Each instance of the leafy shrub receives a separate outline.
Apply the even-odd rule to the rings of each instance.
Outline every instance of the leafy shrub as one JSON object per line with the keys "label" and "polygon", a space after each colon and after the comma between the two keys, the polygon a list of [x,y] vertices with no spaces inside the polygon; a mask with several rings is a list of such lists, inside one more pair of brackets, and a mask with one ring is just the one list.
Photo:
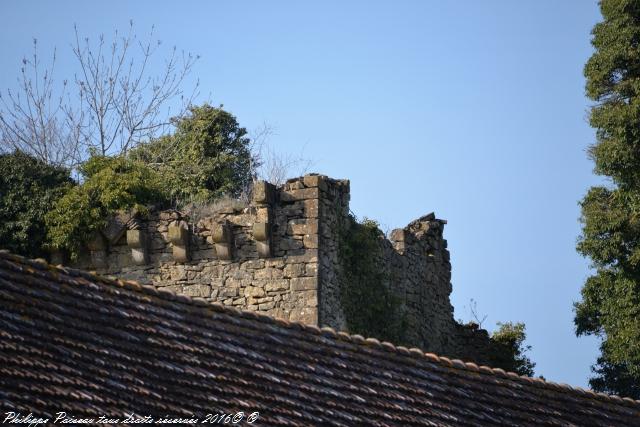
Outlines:
{"label": "leafy shrub", "polygon": [[251,167],[250,139],[246,136],[247,132],[245,128],[240,127],[235,117],[222,109],[207,104],[197,107],[191,107],[189,115],[176,121],[176,130],[174,134],[161,137],[138,147],[129,154],[132,159],[142,161],[158,172],[164,182],[172,200],[180,205],[192,202],[207,202],[224,195],[234,197],[239,195],[252,182]]}
{"label": "leafy shrub", "polygon": [[167,199],[163,184],[158,174],[143,163],[122,157],[93,156],[81,166],[80,170],[85,179],[83,183],[73,188],[53,205],[53,209],[45,216],[51,248],[67,250],[73,259],[77,257],[82,243],[88,241],[95,232],[104,228],[109,217],[117,211],[124,209],[136,209],[142,213],[147,212],[147,205],[162,203]]}
{"label": "leafy shrub", "polygon": [[535,363],[531,361],[525,353],[531,349],[531,346],[524,344],[526,337],[525,327],[524,323],[517,323],[507,322],[498,324],[499,329],[492,334],[491,339],[493,344],[492,365],[506,370],[530,377],[534,375]]}
{"label": "leafy shrub", "polygon": [[49,165],[44,162],[22,152],[17,151],[10,154],[4,154],[0,155],[0,226],[0,247],[28,257],[41,257],[45,255],[44,249],[46,234],[45,222],[44,218],[47,211],[72,185],[68,170],[62,168]]}

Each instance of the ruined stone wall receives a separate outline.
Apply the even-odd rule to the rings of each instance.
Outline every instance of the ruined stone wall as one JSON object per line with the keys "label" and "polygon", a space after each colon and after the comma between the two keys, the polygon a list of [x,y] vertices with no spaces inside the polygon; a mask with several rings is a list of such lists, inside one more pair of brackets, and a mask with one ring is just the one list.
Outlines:
{"label": "ruined stone wall", "polygon": [[390,269],[390,286],[400,296],[406,307],[409,326],[408,337],[411,342],[440,354],[448,354],[455,339],[455,323],[449,297],[452,290],[450,280],[452,274],[447,242],[443,237],[443,231],[446,221],[437,219],[432,213],[412,222],[404,228],[393,230],[390,235],[390,244],[385,246],[385,260]]}
{"label": "ruined stone wall", "polygon": [[[250,204],[229,203],[187,213],[175,211],[152,212],[145,218],[122,214],[87,245],[88,251],[78,266],[96,270],[100,273],[132,279],[164,289],[242,309],[257,311],[279,318],[348,331],[348,324],[341,298],[341,273],[339,244],[341,227],[349,213],[349,182],[313,174],[290,180],[278,189],[264,181],[257,184]],[[488,337],[486,332],[460,325],[454,319],[449,297],[451,292],[449,255],[443,233],[445,222],[430,214],[410,223],[406,228],[393,230],[389,239],[381,238],[381,266],[388,274],[388,286],[399,298],[408,323],[407,340],[411,345],[444,355],[482,362],[486,360]]]}

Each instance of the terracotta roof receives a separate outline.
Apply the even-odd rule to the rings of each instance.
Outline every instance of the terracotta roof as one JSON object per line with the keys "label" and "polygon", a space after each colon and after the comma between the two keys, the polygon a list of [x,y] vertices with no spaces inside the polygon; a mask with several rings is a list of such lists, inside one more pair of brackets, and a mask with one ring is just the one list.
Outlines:
{"label": "terracotta roof", "polygon": [[202,417],[209,413],[260,412],[256,425],[308,426],[313,425],[427,425],[431,426],[500,425],[640,425],[640,401],[605,395],[475,365],[340,332],[278,320],[246,311],[242,312],[130,282],[99,277],[92,274],[0,253],[0,413],[11,411],[51,418],[60,410],[76,417],[120,416],[133,412],[141,416]]}

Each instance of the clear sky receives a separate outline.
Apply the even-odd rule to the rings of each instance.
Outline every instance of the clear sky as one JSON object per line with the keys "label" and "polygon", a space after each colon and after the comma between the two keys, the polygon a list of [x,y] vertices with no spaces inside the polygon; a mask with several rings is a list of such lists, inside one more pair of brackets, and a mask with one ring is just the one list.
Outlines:
{"label": "clear sky", "polygon": [[591,52],[590,29],[600,18],[596,0],[462,1],[319,1],[313,2],[215,1],[112,1],[106,2],[5,0],[0,3],[0,87],[14,86],[22,57],[30,52],[32,38],[37,38],[43,54],[57,46],[59,53],[57,78],[70,77],[72,66],[70,51],[74,23],[89,37],[126,29],[131,18],[141,35],[154,26],[165,47],[175,46],[202,55],[193,72],[200,80],[203,93],[235,114],[241,124],[251,130],[266,122],[276,130],[270,142],[279,152],[303,153],[314,162],[313,171],[351,180],[352,209],[358,216],[376,219],[386,228],[397,228],[430,211],[449,221],[445,229],[452,258],[453,303],[456,318],[470,319],[469,300],[473,298],[481,315],[488,316],[483,326],[493,330],[497,321],[525,321],[537,373],[555,381],[586,386],[599,344],[594,338],[575,338],[572,306],[589,271],[588,262],[575,253],[575,243],[580,231],[578,202],[591,184],[599,182],[584,151],[595,137],[585,118],[589,103],[584,96],[583,66]]}

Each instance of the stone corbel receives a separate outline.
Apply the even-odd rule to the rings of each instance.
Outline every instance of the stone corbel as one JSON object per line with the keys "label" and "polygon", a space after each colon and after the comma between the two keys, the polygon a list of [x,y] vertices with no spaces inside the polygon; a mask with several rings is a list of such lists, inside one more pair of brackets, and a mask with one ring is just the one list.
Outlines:
{"label": "stone corbel", "polygon": [[127,244],[131,250],[131,254],[132,260],[135,265],[144,265],[148,263],[148,251],[147,238],[146,234],[143,230],[139,229],[129,229],[126,233]]}
{"label": "stone corbel", "polygon": [[107,268],[107,247],[105,239],[101,233],[95,232],[92,237],[87,243],[87,247],[90,253],[90,258],[92,267],[96,269],[103,269]]}
{"label": "stone corbel", "polygon": [[214,244],[215,250],[218,258],[222,260],[231,260],[233,256],[232,249],[233,246],[232,241],[232,231],[230,225],[226,222],[222,223],[214,223],[211,233],[211,237]]}
{"label": "stone corbel", "polygon": [[190,260],[189,245],[190,236],[188,224],[184,221],[175,221],[168,226],[168,237],[173,247],[173,257],[176,262],[186,262]]}
{"label": "stone corbel", "polygon": [[270,224],[267,222],[256,222],[253,226],[253,236],[256,242],[257,251],[260,258],[265,258],[271,257],[271,233]]}

